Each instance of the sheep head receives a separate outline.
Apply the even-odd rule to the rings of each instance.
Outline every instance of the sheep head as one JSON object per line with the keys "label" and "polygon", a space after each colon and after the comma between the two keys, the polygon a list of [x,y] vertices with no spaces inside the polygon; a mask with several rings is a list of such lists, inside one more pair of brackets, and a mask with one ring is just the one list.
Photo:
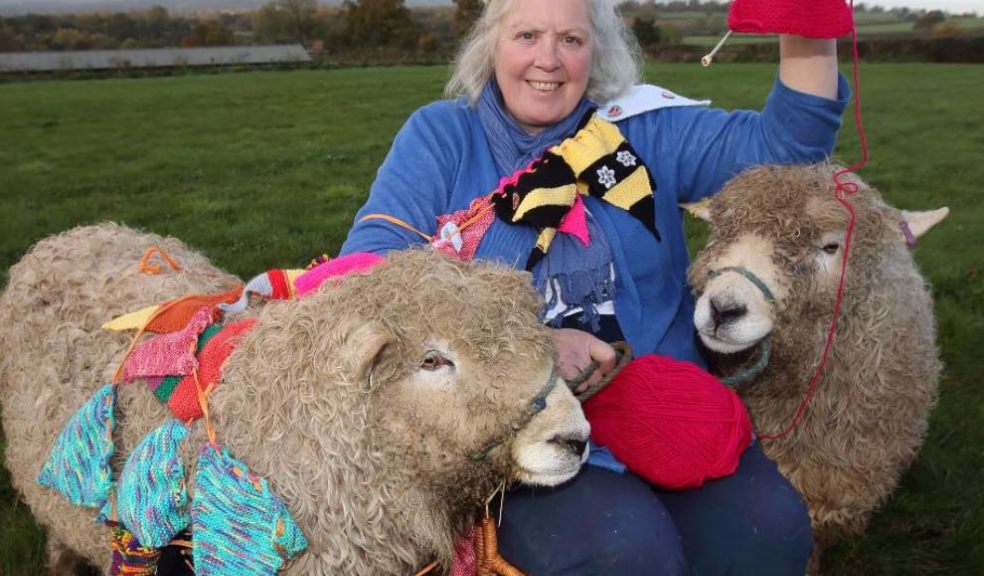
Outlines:
{"label": "sheep head", "polygon": [[[309,539],[311,556],[332,555],[332,534],[343,532],[356,546],[371,550],[378,534],[405,533],[412,543],[392,542],[385,554],[394,554],[395,572],[417,564],[413,549],[429,549],[450,556],[453,532],[461,532],[497,486],[515,480],[544,485],[557,484],[574,476],[585,459],[589,427],[575,398],[555,373],[551,336],[536,318],[541,304],[526,274],[490,265],[456,263],[430,251],[412,250],[393,254],[368,274],[337,278],[306,299],[267,305],[254,329],[229,360],[212,402],[220,435],[232,451],[250,455],[250,463],[285,501]],[[339,568],[356,566],[336,557],[329,565]],[[530,409],[537,397],[546,403],[542,410]]]}
{"label": "sheep head", "polygon": [[[733,354],[751,349],[768,337],[785,319],[794,318],[801,325],[814,319],[809,336],[814,339],[830,323],[841,271],[849,213],[835,198],[832,174],[839,168],[828,164],[808,166],[762,167],[747,171],[728,182],[710,204],[693,212],[712,225],[708,242],[691,267],[689,278],[697,299],[694,321],[701,341],[716,354]],[[879,251],[906,252],[905,243],[923,234],[946,216],[948,209],[917,213],[899,211],[884,204],[877,192],[855,178],[859,191],[848,198],[856,212],[856,226],[852,237],[845,310],[850,308],[851,299],[861,294],[850,270],[863,269],[865,274],[877,274],[882,262],[892,262]]]}

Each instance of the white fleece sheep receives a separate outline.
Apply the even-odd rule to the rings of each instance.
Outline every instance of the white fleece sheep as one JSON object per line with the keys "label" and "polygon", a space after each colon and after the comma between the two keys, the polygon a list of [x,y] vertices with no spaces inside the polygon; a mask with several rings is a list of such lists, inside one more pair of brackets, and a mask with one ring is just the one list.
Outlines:
{"label": "white fleece sheep", "polygon": [[[857,213],[842,306],[833,347],[814,397],[796,428],[782,440],[764,442],[764,448],[803,495],[809,507],[817,540],[821,546],[842,534],[863,529],[872,510],[887,498],[921,446],[935,400],[940,370],[931,295],[914,262],[899,224],[905,221],[917,237],[946,216],[946,209],[924,213],[905,213],[885,204],[876,191],[855,179],[861,190],[849,198]],[[710,239],[691,267],[690,281],[698,298],[694,321],[702,342],[709,348],[713,370],[726,376],[739,374],[756,362],[768,341],[772,355],[763,373],[737,389],[750,410],[759,434],[777,433],[789,424],[805,394],[819,363],[831,322],[843,254],[848,212],[835,198],[831,175],[837,167],[826,164],[801,167],[761,167],[735,177],[699,215],[711,223]],[[771,293],[772,304],[755,278]]]}
{"label": "white fleece sheep", "polygon": [[[512,426],[554,374],[551,340],[536,318],[540,303],[526,275],[487,265],[454,263],[428,251],[393,254],[370,274],[345,277],[301,300],[267,303],[258,314],[258,323],[229,359],[209,402],[220,442],[270,484],[304,532],[310,547],[289,567],[289,574],[407,574],[436,558],[449,568],[454,539],[475,521],[474,513],[499,483],[514,480],[553,485],[573,476],[584,460],[588,426],[575,399],[561,382],[548,394],[546,408],[516,432]],[[100,385],[110,380],[131,335],[100,330],[101,323],[121,314],[190,293],[217,293],[239,282],[176,240],[139,233],[116,224],[82,227],[41,241],[13,268],[0,304],[0,400],[12,481],[48,534],[52,567],[65,566],[74,555],[105,568],[110,558],[107,530],[92,523],[94,511],[73,506],[54,491],[37,485],[36,477],[64,423]],[[170,415],[140,382],[119,387],[114,468],[117,474],[134,444]],[[165,248],[183,267],[154,277],[138,272],[137,261],[151,244]],[[190,483],[195,452],[205,439],[199,423],[181,446]],[[481,461],[469,457],[494,438],[504,439]]]}

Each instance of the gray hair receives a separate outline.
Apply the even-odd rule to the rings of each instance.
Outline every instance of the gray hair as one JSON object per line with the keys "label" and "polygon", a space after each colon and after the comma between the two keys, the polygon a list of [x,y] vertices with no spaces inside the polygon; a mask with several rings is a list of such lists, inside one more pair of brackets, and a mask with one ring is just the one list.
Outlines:
{"label": "gray hair", "polygon": [[[635,38],[625,26],[615,7],[614,0],[584,0],[589,3],[593,50],[591,68],[586,93],[588,98],[600,104],[618,96],[641,80],[642,56]],[[451,98],[464,96],[470,105],[474,105],[494,71],[494,59],[500,24],[515,0],[488,0],[482,13],[464,39],[453,63],[451,76],[445,88],[445,96]]]}

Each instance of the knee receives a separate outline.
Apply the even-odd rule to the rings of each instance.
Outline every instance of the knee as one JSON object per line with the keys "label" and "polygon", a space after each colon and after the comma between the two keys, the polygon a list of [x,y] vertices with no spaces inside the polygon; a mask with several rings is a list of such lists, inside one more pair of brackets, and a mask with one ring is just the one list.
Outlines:
{"label": "knee", "polygon": [[623,574],[628,575],[681,576],[690,574],[682,545],[677,534],[635,532],[631,534],[625,534],[621,532],[611,532],[607,538],[596,538],[591,547],[582,547],[580,554],[584,555],[576,568],[563,574],[595,575]]}
{"label": "knee", "polygon": [[537,576],[587,576],[617,574],[645,576],[682,575],[688,573],[684,552],[678,531],[669,513],[645,483],[631,475],[619,475],[589,466],[572,482],[553,490],[516,491],[508,496],[499,534],[500,549],[504,557],[525,573]]}
{"label": "knee", "polygon": [[548,532],[528,532],[529,527],[503,526],[504,530],[500,531],[500,550],[504,557],[525,573],[534,576],[596,576],[614,574],[641,576],[683,576],[689,573],[683,547],[668,515],[663,523],[649,517],[648,521],[627,523],[622,519],[610,516],[587,519],[573,531],[572,526],[554,527]]}
{"label": "knee", "polygon": [[734,546],[734,565],[742,568],[735,573],[783,576],[804,574],[813,550],[813,537],[810,520],[806,506],[800,496],[791,485],[772,492],[767,500],[762,501],[746,517],[745,527]]}

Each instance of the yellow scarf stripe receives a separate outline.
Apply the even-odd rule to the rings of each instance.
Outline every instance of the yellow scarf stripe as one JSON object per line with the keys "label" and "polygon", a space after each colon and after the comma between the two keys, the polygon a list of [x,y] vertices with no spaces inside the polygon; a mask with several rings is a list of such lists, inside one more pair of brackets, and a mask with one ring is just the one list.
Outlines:
{"label": "yellow scarf stripe", "polygon": [[639,201],[652,195],[649,178],[647,171],[644,167],[640,167],[627,177],[608,191],[603,197],[604,200],[618,207],[628,211]]}
{"label": "yellow scarf stripe", "polygon": [[541,252],[546,253],[557,233],[557,228],[544,228],[539,235],[536,242],[536,248],[540,250]]}
{"label": "yellow scarf stripe", "polygon": [[597,116],[593,116],[583,129],[572,137],[551,148],[551,152],[563,157],[573,170],[575,174],[579,174],[600,158],[609,154],[625,141],[620,131],[614,124],[601,120]]}
{"label": "yellow scarf stripe", "polygon": [[512,218],[513,222],[518,222],[530,211],[545,206],[572,206],[577,192],[576,186],[572,183],[554,188],[538,188],[532,193],[526,195],[517,208]]}

